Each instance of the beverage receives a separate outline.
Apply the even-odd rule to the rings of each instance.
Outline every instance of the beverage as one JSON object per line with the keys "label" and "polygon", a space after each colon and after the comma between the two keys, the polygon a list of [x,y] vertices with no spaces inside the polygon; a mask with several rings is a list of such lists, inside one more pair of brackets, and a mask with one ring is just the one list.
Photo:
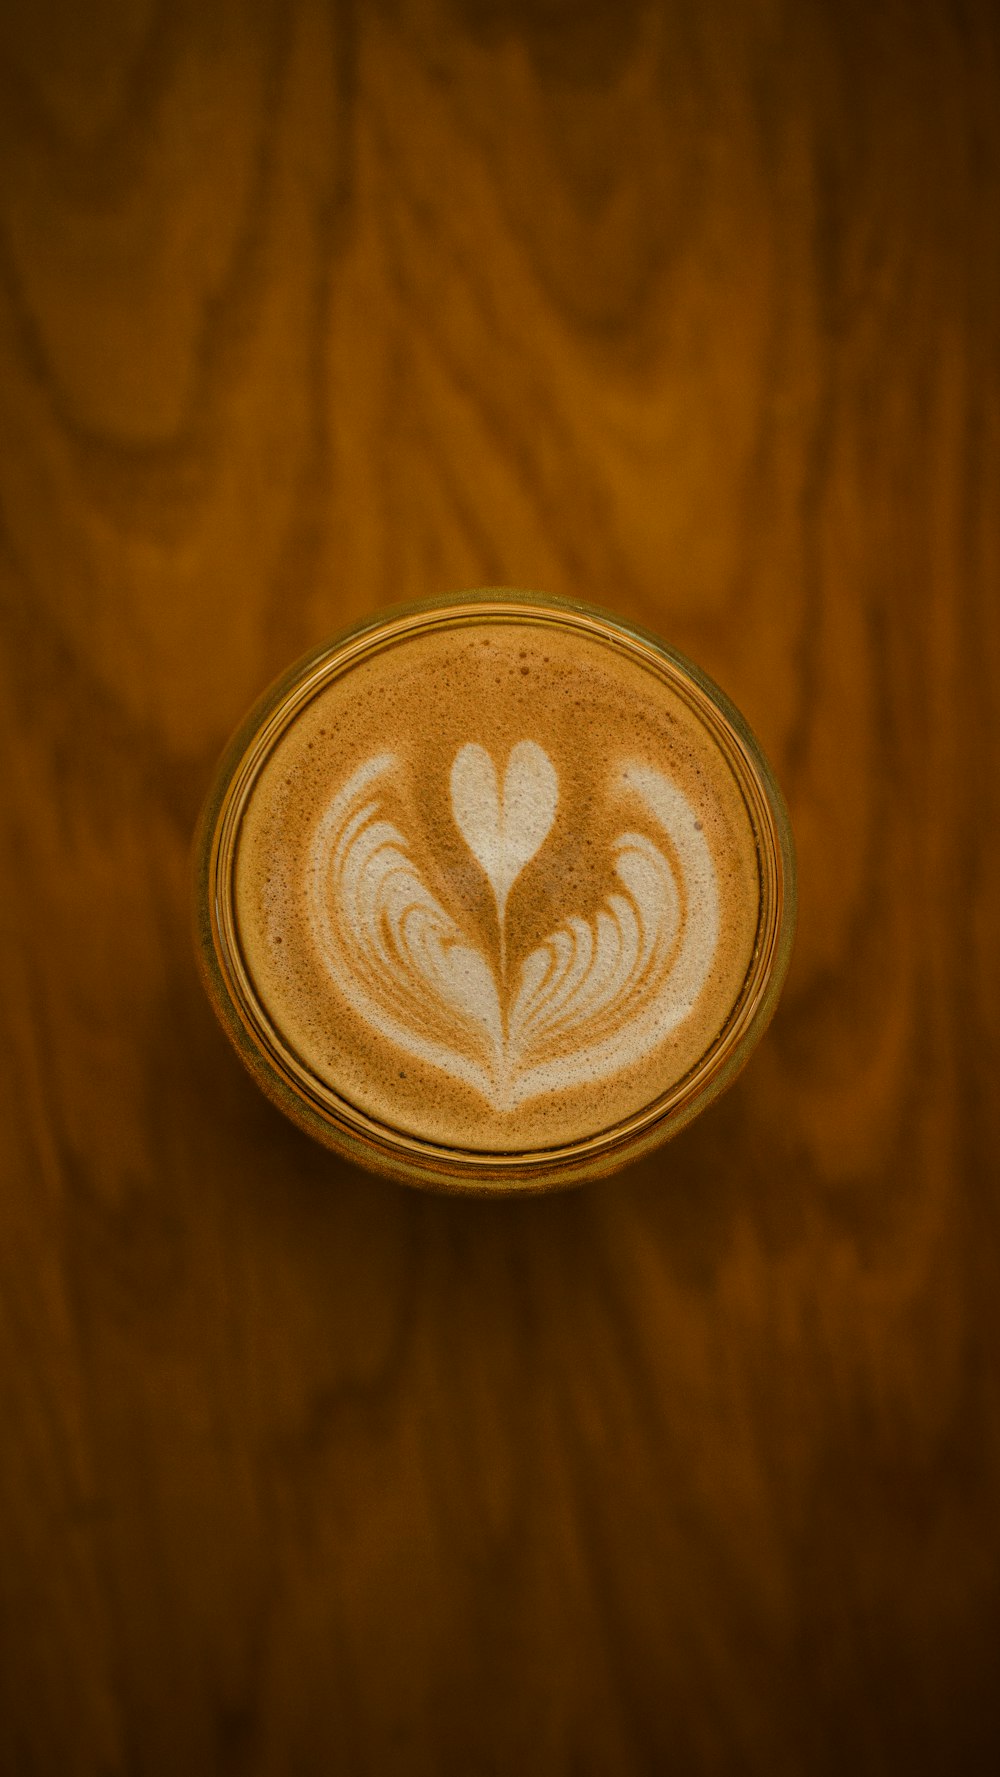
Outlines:
{"label": "beverage", "polygon": [[694,669],[606,613],[501,591],[389,614],[310,658],[273,690],[232,745],[206,812],[198,852],[202,965],[215,1007],[263,1086],[312,1133],[366,1165],[418,1182],[491,1189],[569,1182],[610,1170],[679,1127],[737,1070],[774,1006],[790,943],[794,891],[790,840],[779,792],[740,718]]}

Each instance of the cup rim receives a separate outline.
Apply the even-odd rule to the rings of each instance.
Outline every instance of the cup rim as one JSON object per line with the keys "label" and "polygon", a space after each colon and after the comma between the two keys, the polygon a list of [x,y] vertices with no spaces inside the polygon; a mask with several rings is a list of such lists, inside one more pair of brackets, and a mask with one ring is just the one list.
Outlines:
{"label": "cup rim", "polygon": [[[734,1081],[763,1034],[775,1010],[790,960],[797,910],[795,851],[787,807],[771,767],[744,716],[707,673],[649,629],[596,605],[552,595],[501,587],[489,587],[389,606],[346,627],[290,664],[256,700],[222,752],[199,818],[193,844],[195,952],[204,986],[219,1022],[257,1083],[288,1117],[325,1145],[366,1168],[414,1185],[483,1195],[547,1190],[584,1182],[616,1170],[675,1135]],[[481,621],[486,613],[499,622],[532,619],[585,632],[619,649],[671,682],[713,734],[742,792],[756,840],[761,897],[756,943],[743,988],[722,1029],[686,1075],[640,1111],[593,1136],[557,1146],[500,1153],[450,1147],[393,1129],[360,1110],[311,1072],[284,1042],[255,991],[238,943],[233,878],[240,824],[259,772],[293,719],[321,690],[360,660],[411,635]]]}

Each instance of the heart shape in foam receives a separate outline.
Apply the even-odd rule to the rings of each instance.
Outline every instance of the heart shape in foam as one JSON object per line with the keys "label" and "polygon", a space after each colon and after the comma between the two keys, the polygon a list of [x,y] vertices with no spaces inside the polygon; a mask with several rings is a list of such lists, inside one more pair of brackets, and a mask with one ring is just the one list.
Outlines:
{"label": "heart shape in foam", "polygon": [[450,786],[453,815],[460,833],[490,882],[502,929],[507,898],[519,874],[544,843],[554,821],[558,799],[558,776],[546,752],[535,741],[523,740],[512,748],[506,765],[501,795],[494,761],[482,746],[468,743],[459,750],[451,767]]}

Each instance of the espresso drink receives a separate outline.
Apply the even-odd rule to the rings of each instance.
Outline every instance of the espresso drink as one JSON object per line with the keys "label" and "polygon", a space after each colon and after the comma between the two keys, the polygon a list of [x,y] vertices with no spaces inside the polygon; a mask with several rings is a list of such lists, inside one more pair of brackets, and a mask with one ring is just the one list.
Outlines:
{"label": "espresso drink", "polygon": [[621,1131],[649,1126],[717,1067],[761,999],[762,933],[771,963],[783,911],[775,911],[775,869],[761,873],[770,804],[747,748],[715,701],[668,657],[597,614],[497,598],[395,619],[310,663],[279,703],[240,790],[226,893],[243,999],[315,1122],[329,1117],[329,1138],[392,1172],[392,1142],[442,1153],[451,1182],[506,1166],[514,1179],[546,1175],[546,1153],[620,1152]]}

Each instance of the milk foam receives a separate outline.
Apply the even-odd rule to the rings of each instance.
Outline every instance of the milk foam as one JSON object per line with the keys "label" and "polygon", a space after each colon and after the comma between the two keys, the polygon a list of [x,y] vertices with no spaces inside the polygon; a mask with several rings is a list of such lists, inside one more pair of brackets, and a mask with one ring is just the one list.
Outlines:
{"label": "milk foam", "polygon": [[362,1019],[402,1052],[462,1081],[499,1111],[510,1111],[542,1093],[556,1093],[613,1075],[647,1055],[689,1014],[708,976],[719,937],[719,899],[714,863],[689,801],[659,769],[631,761],[619,773],[621,786],[635,790],[671,842],[676,864],[643,834],[624,830],[613,839],[614,867],[623,892],[612,892],[592,922],[573,913],[526,956],[513,983],[507,980],[505,930],[507,897],[520,872],[538,852],[553,826],[558,796],[558,773],[543,748],[527,738],[510,750],[500,796],[495,764],[482,747],[467,744],[456,755],[450,778],[454,822],[489,881],[497,909],[500,938],[498,967],[469,937],[428,889],[399,829],[381,816],[378,783],[399,764],[391,753],[376,755],[355,771],[317,822],[307,873],[310,926],[317,951],[340,993]]}
{"label": "milk foam", "polygon": [[608,1129],[654,1101],[694,1066],[732,1014],[753,956],[760,896],[755,834],[731,768],[694,708],[659,675],[596,639],[525,620],[416,637],[353,667],[317,694],[278,743],[260,773],[243,819],[236,865],[237,919],[246,965],[268,1015],[303,1065],[350,1104],[394,1128],[450,1146],[500,1153],[556,1146]]}

